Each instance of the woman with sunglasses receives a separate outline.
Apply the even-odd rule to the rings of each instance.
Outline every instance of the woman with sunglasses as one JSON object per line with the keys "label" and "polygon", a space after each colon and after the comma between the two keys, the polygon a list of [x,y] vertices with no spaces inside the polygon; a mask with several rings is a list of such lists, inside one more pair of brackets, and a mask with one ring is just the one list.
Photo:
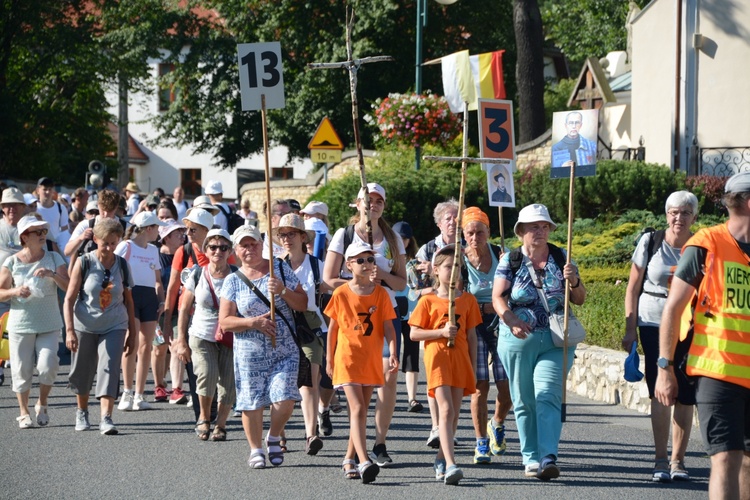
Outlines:
{"label": "woman with sunglasses", "polygon": [[7,327],[9,334],[11,368],[13,379],[13,390],[16,394],[21,414],[17,419],[19,428],[25,429],[33,426],[28,406],[34,368],[39,373],[39,399],[35,405],[36,423],[40,426],[48,425],[47,399],[55,380],[59,366],[58,351],[58,336],[63,325],[58,306],[57,287],[64,290],[68,284],[67,266],[60,255],[46,250],[46,237],[49,226],[47,222],[40,221],[30,214],[21,218],[17,225],[22,250],[5,260],[0,270],[0,301],[11,301]]}
{"label": "woman with sunglasses", "polygon": [[64,310],[66,329],[66,344],[73,354],[69,382],[70,387],[76,395],[77,405],[75,431],[84,431],[90,428],[88,405],[89,396],[95,375],[97,382],[94,396],[100,400],[101,418],[99,428],[101,435],[115,435],[118,431],[112,420],[115,399],[118,395],[121,364],[122,357],[133,354],[137,332],[134,315],[131,289],[133,285],[131,268],[126,261],[114,252],[123,234],[122,226],[118,220],[106,218],[97,222],[93,230],[97,249],[78,258],[74,266],[64,303]]}
{"label": "woman with sunglasses", "polygon": [[[299,351],[290,328],[293,323],[291,309],[302,311],[307,309],[308,297],[291,268],[284,261],[275,261],[273,278],[269,272],[269,261],[262,257],[263,241],[259,230],[255,226],[243,225],[233,233],[234,249],[241,263],[239,271],[228,276],[222,287],[219,316],[220,325],[226,331],[234,332],[234,360],[237,400],[236,409],[242,412],[242,424],[251,449],[248,464],[253,469],[266,468],[266,456],[272,466],[280,466],[284,460],[280,439],[281,433],[293,410],[295,402],[300,399],[297,383],[299,368]],[[266,455],[262,450],[263,412],[266,406],[272,406],[270,426],[266,439]],[[270,318],[270,297],[274,297],[275,321]]]}
{"label": "woman with sunglasses", "polygon": [[[161,267],[158,249],[152,243],[158,239],[158,228],[166,225],[153,212],[143,211],[133,217],[124,239],[116,248],[115,254],[123,257],[132,266],[134,287],[132,293],[137,332],[135,347],[137,356],[122,357],[124,390],[117,408],[122,411],[137,411],[151,409],[151,405],[144,399],[144,393],[146,381],[151,362],[151,352],[158,318],[163,311],[165,306],[164,291],[161,280]],[[132,384],[135,377],[135,386]]]}
{"label": "woman with sunglasses", "polygon": [[[230,236],[224,229],[213,229],[208,232],[203,244],[203,250],[209,261],[206,267],[194,269],[186,280],[181,303],[178,324],[179,337],[174,343],[175,351],[179,353],[182,361],[188,363],[192,362],[196,380],[196,392],[198,396],[200,413],[195,428],[195,432],[201,440],[221,441],[226,441],[226,421],[235,399],[235,386],[233,356],[233,348],[216,340],[216,334],[219,316],[219,297],[225,278],[235,270],[227,261],[232,249]],[[217,394],[218,385],[218,408],[214,432],[210,435],[211,409],[212,401]],[[194,306],[194,312],[191,317],[190,312]]]}
{"label": "woman with sunglasses", "polygon": [[[393,324],[396,332],[396,349],[395,358],[399,358],[401,339],[401,323],[396,310],[395,291],[406,289],[406,271],[405,250],[402,240],[382,217],[386,206],[386,190],[378,183],[368,183],[373,242],[372,242],[377,264],[373,269],[373,282],[385,286],[396,314]],[[364,189],[360,189],[355,203],[358,213],[350,220],[351,226],[337,230],[331,241],[325,262],[324,279],[331,288],[336,288],[348,282],[352,274],[345,266],[344,256],[349,243],[366,244],[367,240],[364,195]],[[386,438],[396,405],[397,380],[398,372],[392,372],[389,362],[391,354],[388,344],[384,342],[382,354],[382,365],[385,382],[377,391],[375,418],[376,439],[371,456],[380,467],[389,467],[393,463],[386,449]],[[346,236],[351,233],[351,239]]]}
{"label": "woman with sunglasses", "polygon": [[[281,218],[277,227],[273,229],[273,236],[280,241],[286,252],[282,257],[290,266],[301,283],[307,295],[307,309],[304,313],[308,326],[319,335],[311,342],[302,345],[302,350],[311,363],[312,387],[302,386],[300,390],[302,401],[301,405],[305,423],[306,439],[305,450],[308,455],[315,455],[323,446],[323,442],[317,435],[316,429],[319,398],[319,383],[324,353],[324,337],[327,329],[317,303],[317,295],[329,289],[324,283],[320,283],[323,271],[323,262],[307,253],[307,243],[315,237],[315,231],[306,231],[302,216],[295,214],[287,214]],[[317,266],[317,272],[313,272],[313,266]],[[319,283],[316,284],[316,275]]]}

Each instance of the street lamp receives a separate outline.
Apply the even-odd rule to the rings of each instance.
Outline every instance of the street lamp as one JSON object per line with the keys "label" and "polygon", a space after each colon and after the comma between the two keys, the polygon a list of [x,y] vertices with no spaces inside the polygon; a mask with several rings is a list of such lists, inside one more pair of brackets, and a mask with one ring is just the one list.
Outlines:
{"label": "street lamp", "polygon": [[[416,54],[415,77],[415,92],[419,95],[422,91],[422,71],[423,49],[423,29],[427,24],[427,0],[417,0],[417,15],[416,38]],[[416,146],[415,169],[419,171],[420,163],[420,147]],[[450,5],[455,3],[459,0],[434,0],[441,5]]]}

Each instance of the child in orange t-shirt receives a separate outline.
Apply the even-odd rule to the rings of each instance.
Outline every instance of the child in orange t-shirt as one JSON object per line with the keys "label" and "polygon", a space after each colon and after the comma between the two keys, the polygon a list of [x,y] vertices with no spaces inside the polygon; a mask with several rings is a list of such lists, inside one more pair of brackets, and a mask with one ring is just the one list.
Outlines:
{"label": "child in orange t-shirt", "polygon": [[[382,352],[384,337],[388,342],[391,354],[389,360],[392,373],[399,369],[395,333],[392,321],[396,317],[387,290],[372,281],[376,268],[373,250],[369,245],[353,243],[345,250],[345,264],[353,276],[349,282],[337,288],[324,312],[331,319],[328,334],[326,371],[332,379],[335,388],[343,387],[347,400],[350,419],[350,436],[347,451],[342,467],[346,477],[352,479],[360,477],[364,484],[374,481],[379,472],[379,466],[369,460],[366,445],[366,432],[367,410],[374,389],[384,383]],[[357,471],[355,459],[355,451],[361,462]]]}
{"label": "child in orange t-shirt", "polygon": [[[454,462],[454,437],[457,427],[462,398],[475,392],[476,342],[475,327],[483,321],[476,298],[468,292],[456,291],[455,308],[456,325],[450,322],[448,312],[448,297],[451,273],[454,261],[454,245],[448,245],[436,253],[433,259],[433,272],[435,276],[436,294],[422,296],[409,320],[411,327],[411,340],[424,342],[424,360],[427,376],[428,394],[438,400],[440,444],[434,466],[437,480],[443,479],[446,484],[457,484],[463,477],[463,473]],[[454,345],[448,346],[450,339]]]}

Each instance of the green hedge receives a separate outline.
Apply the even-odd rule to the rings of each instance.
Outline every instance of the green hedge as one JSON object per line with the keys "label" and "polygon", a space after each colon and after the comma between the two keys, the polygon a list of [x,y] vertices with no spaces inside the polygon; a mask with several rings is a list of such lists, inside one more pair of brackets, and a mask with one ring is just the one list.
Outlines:
{"label": "green hedge", "polygon": [[573,310],[584,326],[587,332],[586,343],[617,350],[621,349],[621,340],[624,333],[625,323],[624,302],[627,283],[623,282],[619,284],[596,282],[591,283],[587,282],[587,298],[582,306],[573,306]]}

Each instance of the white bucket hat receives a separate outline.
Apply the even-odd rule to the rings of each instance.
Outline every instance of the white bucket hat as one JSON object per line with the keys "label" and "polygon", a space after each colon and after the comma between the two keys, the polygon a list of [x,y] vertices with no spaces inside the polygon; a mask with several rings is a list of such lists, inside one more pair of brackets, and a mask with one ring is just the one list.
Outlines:
{"label": "white bucket hat", "polygon": [[190,214],[191,211],[195,209],[201,209],[205,210],[209,212],[215,216],[219,211],[219,209],[211,203],[209,197],[204,195],[205,196],[199,196],[194,200],[193,205],[194,206],[187,210],[187,214]]}
{"label": "white bucket hat", "polygon": [[182,219],[183,223],[188,221],[202,226],[209,230],[212,228],[214,221],[213,217],[208,211],[194,207],[194,208],[189,211],[186,216]]}
{"label": "white bucket hat", "polygon": [[208,182],[204,190],[205,194],[209,195],[222,194],[223,192],[223,187],[221,181],[208,181]]}
{"label": "white bucket hat", "polygon": [[157,215],[153,212],[143,211],[132,217],[129,223],[140,228],[156,225],[157,226],[166,226],[166,223],[160,220]]}
{"label": "white bucket hat", "polygon": [[514,226],[514,233],[520,237],[519,230],[519,226],[522,224],[536,222],[546,222],[550,224],[552,230],[554,230],[557,226],[550,218],[548,210],[546,206],[541,204],[533,204],[527,206],[520,210],[518,219]]}
{"label": "white bucket hat", "polygon": [[231,250],[232,242],[232,238],[226,230],[220,228],[216,228],[210,230],[206,236],[202,246],[202,250],[205,254],[209,240],[213,239],[217,237],[220,237],[227,240]]}
{"label": "white bucket hat", "polygon": [[2,194],[2,198],[0,204],[26,204],[23,193],[18,188],[14,187],[10,187],[3,190]]}
{"label": "white bucket hat", "polygon": [[163,221],[165,225],[159,228],[159,236],[162,240],[168,236],[172,232],[176,230],[182,229],[186,229],[186,226],[180,223],[173,219],[167,219]]}
{"label": "white bucket hat", "polygon": [[18,232],[19,236],[26,232],[28,230],[34,228],[43,228],[49,230],[49,225],[47,222],[39,220],[33,215],[26,215],[20,219],[17,225]]}

